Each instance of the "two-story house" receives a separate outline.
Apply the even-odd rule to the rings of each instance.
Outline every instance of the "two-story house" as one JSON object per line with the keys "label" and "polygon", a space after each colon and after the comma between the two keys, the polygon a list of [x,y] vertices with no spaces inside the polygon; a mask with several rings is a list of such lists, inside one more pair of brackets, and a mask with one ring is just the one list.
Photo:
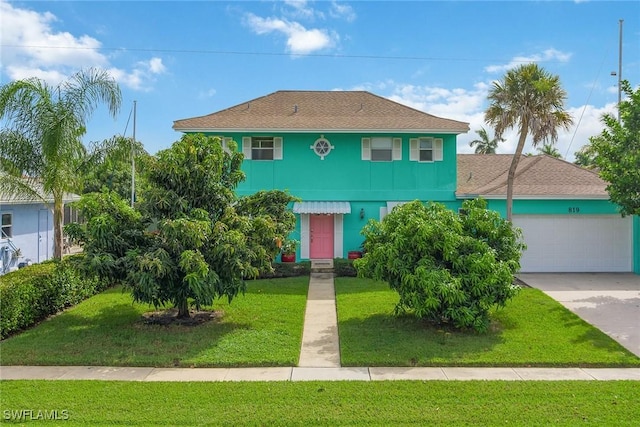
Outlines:
{"label": "two-story house", "polygon": [[[347,252],[358,249],[362,241],[360,231],[369,218],[380,219],[397,204],[415,199],[440,202],[453,209],[458,209],[465,198],[481,196],[490,199],[490,207],[504,213],[504,181],[509,156],[456,156],[456,136],[469,130],[467,123],[431,115],[364,91],[279,91],[208,115],[174,121],[174,130],[187,133],[199,132],[220,137],[224,145],[233,140],[237,142],[244,155],[243,169],[248,179],[237,188],[240,195],[267,189],[287,190],[302,201],[291,206],[298,219],[293,238],[300,240],[299,259],[323,259],[346,256]],[[591,172],[585,171],[594,186],[581,188],[537,187],[526,184],[525,180],[541,181],[551,166],[554,180],[568,171],[574,174],[584,170],[552,158],[553,166],[546,160],[536,168],[521,166],[520,171],[538,171],[534,173],[520,173],[514,205],[514,222],[525,229],[525,240],[555,238],[559,235],[550,225],[558,223],[558,217],[578,218],[593,214],[603,217],[601,221],[569,221],[569,229],[579,222],[578,228],[590,235],[589,227],[603,227],[598,235],[609,243],[593,245],[593,240],[566,242],[570,247],[593,247],[608,248],[577,260],[575,251],[565,255],[562,262],[553,262],[538,259],[545,252],[537,242],[523,260],[523,271],[593,271],[593,267],[599,271],[640,271],[640,224],[637,219],[620,220],[604,189],[606,184]],[[606,255],[606,259],[593,264],[588,258],[601,258]],[[584,177],[574,177],[570,181],[581,181]],[[613,228],[618,234],[607,236]]]}

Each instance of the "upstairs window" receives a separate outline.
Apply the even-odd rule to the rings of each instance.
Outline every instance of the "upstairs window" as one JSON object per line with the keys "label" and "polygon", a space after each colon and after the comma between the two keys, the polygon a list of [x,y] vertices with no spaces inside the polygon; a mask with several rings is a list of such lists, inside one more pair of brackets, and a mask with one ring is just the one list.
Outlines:
{"label": "upstairs window", "polygon": [[443,161],[443,141],[441,138],[425,137],[421,137],[419,138],[412,138],[410,141],[410,160],[413,161],[426,162]]}
{"label": "upstairs window", "polygon": [[243,152],[245,159],[260,160],[282,160],[282,137],[264,137],[258,136],[256,137],[243,137]]}
{"label": "upstairs window", "polygon": [[2,213],[1,218],[1,222],[0,239],[7,239],[13,237],[12,228],[12,213]]}
{"label": "upstairs window", "polygon": [[373,137],[371,138],[362,138],[362,160],[377,161],[385,161],[402,160],[402,138],[382,137]]}

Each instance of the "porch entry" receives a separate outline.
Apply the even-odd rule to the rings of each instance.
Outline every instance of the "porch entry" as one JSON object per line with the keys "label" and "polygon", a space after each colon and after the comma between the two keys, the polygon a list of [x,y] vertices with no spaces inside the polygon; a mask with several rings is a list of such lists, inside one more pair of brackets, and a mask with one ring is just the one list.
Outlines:
{"label": "porch entry", "polygon": [[300,215],[300,235],[301,245],[300,249],[301,259],[331,259],[343,256],[343,216],[351,213],[350,203],[342,201],[305,201],[303,202],[295,202],[293,206],[293,212]]}
{"label": "porch entry", "polygon": [[334,246],[334,216],[326,214],[312,214],[310,217],[310,227],[309,231],[310,241],[310,259],[328,259],[333,258]]}

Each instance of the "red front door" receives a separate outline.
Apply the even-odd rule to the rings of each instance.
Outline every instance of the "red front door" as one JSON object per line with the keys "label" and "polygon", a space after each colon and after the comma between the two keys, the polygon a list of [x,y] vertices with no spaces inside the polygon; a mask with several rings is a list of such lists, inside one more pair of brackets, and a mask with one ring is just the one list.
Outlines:
{"label": "red front door", "polygon": [[334,235],[334,217],[331,215],[326,215],[312,214],[310,217],[310,259],[333,259]]}

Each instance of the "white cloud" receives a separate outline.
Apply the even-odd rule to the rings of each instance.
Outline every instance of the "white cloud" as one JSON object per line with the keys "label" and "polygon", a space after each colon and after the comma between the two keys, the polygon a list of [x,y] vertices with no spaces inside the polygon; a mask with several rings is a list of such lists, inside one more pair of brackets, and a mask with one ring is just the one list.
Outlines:
{"label": "white cloud", "polygon": [[[457,88],[453,89],[431,86],[423,86],[401,83],[389,80],[365,83],[349,89],[351,90],[366,90],[378,93],[392,100],[436,116],[457,120],[469,123],[470,132],[457,136],[458,153],[471,153],[475,150],[469,146],[469,142],[478,137],[476,131],[484,127],[493,137],[493,129],[484,122],[484,111],[487,106],[487,95],[491,85],[485,82],[476,83],[472,89]],[[600,134],[603,128],[601,118],[604,113],[615,114],[615,102],[602,108],[598,108],[591,105],[567,108],[568,112],[572,115],[574,124],[568,131],[560,130],[558,134],[558,140],[555,145],[563,157],[570,161],[575,159],[574,153],[589,141],[589,137]],[[514,153],[518,140],[517,129],[510,129],[502,136],[507,140],[499,145],[497,149],[497,153]],[[537,151],[528,139],[524,149],[524,153],[536,153]]]}
{"label": "white cloud", "polygon": [[249,13],[245,15],[245,21],[250,28],[258,35],[268,34],[274,32],[284,34],[287,38],[287,50],[293,54],[306,54],[334,46],[338,39],[337,34],[330,33],[326,30],[316,29],[307,29],[297,22],[276,18],[263,18]]}
{"label": "white cloud", "polygon": [[286,15],[299,19],[312,19],[318,14],[321,18],[323,14],[320,14],[308,5],[308,1],[304,0],[285,0],[284,3],[288,8],[283,10]]}
{"label": "white cloud", "polygon": [[551,48],[539,53],[534,54],[527,56],[515,56],[509,63],[501,65],[490,65],[484,68],[487,73],[497,73],[507,71],[520,65],[528,63],[552,61],[563,62],[568,62],[573,54],[562,52],[552,48]]}
{"label": "white cloud", "polygon": [[356,14],[353,8],[349,5],[341,4],[334,0],[331,2],[330,15],[335,18],[339,18],[344,19],[348,22],[353,22],[356,18]]}
{"label": "white cloud", "polygon": [[68,32],[55,30],[53,26],[57,21],[57,17],[49,12],[40,13],[32,10],[15,7],[5,1],[0,0],[0,14],[2,18],[2,31],[0,31],[0,43],[3,47],[0,54],[1,71],[11,80],[18,80],[33,77],[39,78],[54,86],[82,68],[97,67],[107,69],[117,81],[134,89],[148,89],[151,76],[167,71],[160,57],[136,64],[131,72],[113,66],[107,56],[100,52],[102,45],[100,41],[88,35],[76,36]]}

